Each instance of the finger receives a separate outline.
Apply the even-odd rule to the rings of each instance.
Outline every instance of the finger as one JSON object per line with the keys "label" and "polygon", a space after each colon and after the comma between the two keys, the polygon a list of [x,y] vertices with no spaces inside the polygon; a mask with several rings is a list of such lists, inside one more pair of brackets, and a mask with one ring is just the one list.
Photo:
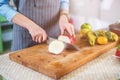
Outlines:
{"label": "finger", "polygon": [[36,39],[36,37],[34,36],[32,36],[32,40],[35,41]]}
{"label": "finger", "polygon": [[70,25],[71,27],[70,23],[67,27],[66,25],[66,29],[68,33],[72,36],[73,33],[71,28]]}
{"label": "finger", "polygon": [[69,24],[69,28],[71,32],[70,31],[71,36],[74,36],[75,38],[75,33],[74,26],[71,24]]}
{"label": "finger", "polygon": [[35,42],[39,42],[39,36],[36,36],[35,38]]}
{"label": "finger", "polygon": [[61,29],[61,35],[65,34],[64,33],[64,29],[62,27]]}
{"label": "finger", "polygon": [[38,42],[41,43],[43,38],[41,37],[43,36],[39,36],[38,38]]}
{"label": "finger", "polygon": [[43,42],[46,41],[47,37],[47,34],[43,34],[43,41],[42,39]]}
{"label": "finger", "polygon": [[73,25],[71,25],[72,33],[72,34],[75,38],[75,30]]}

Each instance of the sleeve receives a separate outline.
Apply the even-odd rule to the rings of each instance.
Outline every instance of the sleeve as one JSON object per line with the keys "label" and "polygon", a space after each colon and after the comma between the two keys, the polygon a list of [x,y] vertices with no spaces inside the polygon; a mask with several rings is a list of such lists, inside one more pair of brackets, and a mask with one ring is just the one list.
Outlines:
{"label": "sleeve", "polygon": [[69,11],[69,0],[60,0],[60,8],[61,10],[65,10]]}
{"label": "sleeve", "polygon": [[12,8],[9,4],[9,0],[0,0],[0,15],[1,15],[7,19],[8,21],[12,21],[12,19],[18,12]]}

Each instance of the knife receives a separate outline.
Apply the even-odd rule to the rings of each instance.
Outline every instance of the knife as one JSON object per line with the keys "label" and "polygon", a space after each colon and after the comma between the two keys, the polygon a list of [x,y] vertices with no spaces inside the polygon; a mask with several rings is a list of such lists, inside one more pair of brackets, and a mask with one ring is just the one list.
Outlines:
{"label": "knife", "polygon": [[78,47],[75,45],[62,41],[55,38],[49,37],[48,36],[47,44],[49,44],[53,41],[56,40],[60,41],[64,43],[66,47],[66,49],[75,50],[79,51],[80,50],[79,47]]}

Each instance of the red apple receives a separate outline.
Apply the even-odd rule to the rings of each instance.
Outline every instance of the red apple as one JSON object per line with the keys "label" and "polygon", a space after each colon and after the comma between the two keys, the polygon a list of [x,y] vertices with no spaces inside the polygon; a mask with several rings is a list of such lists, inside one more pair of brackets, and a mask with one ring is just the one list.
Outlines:
{"label": "red apple", "polygon": [[75,37],[70,35],[71,34],[66,35],[69,37],[71,44],[74,44],[75,42]]}
{"label": "red apple", "polygon": [[117,50],[115,54],[115,56],[120,57],[120,50]]}
{"label": "red apple", "polygon": [[58,37],[58,41],[59,40],[69,43],[74,44],[75,42],[75,38],[69,34],[67,35],[61,35]]}
{"label": "red apple", "polygon": [[118,45],[117,48],[115,55],[115,56],[120,57],[120,45]]}

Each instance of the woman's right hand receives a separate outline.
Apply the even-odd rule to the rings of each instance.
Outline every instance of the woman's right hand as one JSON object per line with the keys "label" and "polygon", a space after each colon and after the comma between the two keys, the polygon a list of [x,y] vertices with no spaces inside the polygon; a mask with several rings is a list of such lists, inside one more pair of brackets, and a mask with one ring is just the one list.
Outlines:
{"label": "woman's right hand", "polygon": [[40,43],[45,41],[47,39],[47,35],[45,31],[38,25],[31,20],[20,13],[19,13],[15,15],[12,20],[13,22],[27,29],[31,35],[33,41]]}
{"label": "woman's right hand", "polygon": [[30,29],[29,30],[30,35],[31,34],[33,42],[34,41],[40,43],[46,41],[47,37],[47,36],[46,32],[40,27],[38,26],[34,26]]}

